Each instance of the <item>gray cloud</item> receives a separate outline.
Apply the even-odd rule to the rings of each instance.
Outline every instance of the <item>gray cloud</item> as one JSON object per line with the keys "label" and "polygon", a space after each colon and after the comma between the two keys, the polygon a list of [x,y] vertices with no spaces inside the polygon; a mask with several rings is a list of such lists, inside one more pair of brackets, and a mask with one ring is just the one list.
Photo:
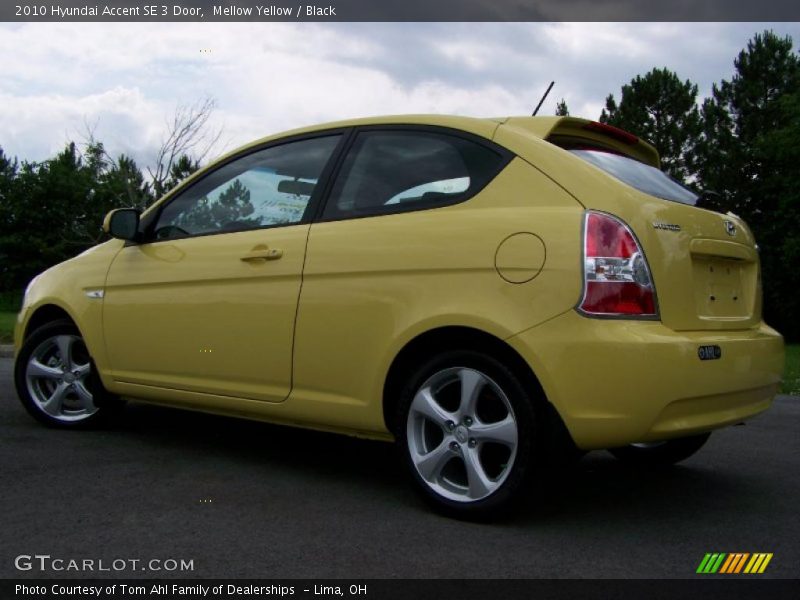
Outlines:
{"label": "gray cloud", "polygon": [[220,101],[216,124],[224,125],[229,148],[273,132],[322,121],[384,113],[445,112],[479,115],[529,114],[551,79],[557,83],[541,114],[552,114],[558,98],[565,97],[573,113],[596,119],[607,93],[618,95],[621,85],[652,68],[665,66],[698,84],[702,95],[708,93],[712,83],[732,74],[734,57],[753,34],[769,27],[800,41],[800,23],[440,23],[222,24],[218,23],[108,24],[0,24],[0,53],[17,58],[0,64],[0,144],[6,152],[30,159],[45,159],[83,131],[85,122],[96,124],[96,133],[113,153],[126,151],[146,165],[165,130],[164,122],[176,106],[211,94]]}

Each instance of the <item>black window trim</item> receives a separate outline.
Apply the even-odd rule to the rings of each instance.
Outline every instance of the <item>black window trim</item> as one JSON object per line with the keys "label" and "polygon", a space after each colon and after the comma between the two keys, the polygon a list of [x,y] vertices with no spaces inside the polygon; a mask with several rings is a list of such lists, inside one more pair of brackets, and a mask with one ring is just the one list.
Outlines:
{"label": "black window trim", "polygon": [[[489,139],[466,131],[446,126],[423,124],[374,124],[355,126],[349,133],[346,145],[337,158],[335,169],[331,177],[327,180],[322,200],[317,207],[312,223],[334,222],[357,219],[381,217],[446,207],[466,202],[480,193],[495,179],[516,156],[513,152]],[[407,206],[393,205],[394,210],[380,211],[323,218],[324,211],[328,204],[333,186],[339,179],[344,161],[351,151],[360,132],[401,131],[435,133],[443,136],[458,137],[477,144],[499,155],[501,159],[495,169],[482,185],[469,194],[450,200],[435,199],[427,203],[417,203]]]}
{"label": "black window trim", "polygon": [[[309,224],[313,222],[320,206],[326,198],[330,183],[342,157],[350,146],[354,127],[338,127],[331,129],[321,130],[274,139],[230,156],[223,161],[212,164],[210,169],[199,178],[185,186],[180,185],[168,193],[166,199],[156,209],[145,216],[140,223],[141,242],[128,242],[133,245],[161,243],[210,236],[288,227]],[[153,230],[164,209],[177,199],[194,188],[208,177],[235,161],[264,150],[296,142],[337,135],[341,136],[321,173],[317,184],[301,219],[294,223],[284,223],[220,231],[205,232],[173,238],[155,239]]]}

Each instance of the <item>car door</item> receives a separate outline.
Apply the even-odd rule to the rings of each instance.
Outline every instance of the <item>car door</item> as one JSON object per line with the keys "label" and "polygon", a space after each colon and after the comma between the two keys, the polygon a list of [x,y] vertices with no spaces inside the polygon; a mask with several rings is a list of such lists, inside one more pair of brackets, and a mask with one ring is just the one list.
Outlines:
{"label": "car door", "polygon": [[[464,210],[465,201],[476,196],[509,161],[511,156],[485,139],[436,128],[410,127],[361,128],[354,138],[331,189],[320,220],[311,226],[305,267],[303,288],[296,326],[293,400],[311,402],[326,421],[342,420],[363,403],[371,402],[375,415],[361,409],[359,426],[368,429],[381,420],[380,403],[372,400],[381,393],[373,386],[386,362],[388,345],[411,323],[425,318],[426,313],[456,314],[472,308],[469,304],[475,286],[501,290],[503,283],[494,268],[496,246],[507,234],[486,222],[486,211]],[[487,196],[483,202],[491,207],[498,200]]]}
{"label": "car door", "polygon": [[166,202],[143,232],[143,242],[125,247],[113,260],[108,274],[103,307],[103,330],[114,381],[146,388],[160,388],[274,402],[284,401],[291,387],[293,331],[310,219],[327,173],[326,168],[342,138],[341,134],[329,134],[272,145],[227,161]]}

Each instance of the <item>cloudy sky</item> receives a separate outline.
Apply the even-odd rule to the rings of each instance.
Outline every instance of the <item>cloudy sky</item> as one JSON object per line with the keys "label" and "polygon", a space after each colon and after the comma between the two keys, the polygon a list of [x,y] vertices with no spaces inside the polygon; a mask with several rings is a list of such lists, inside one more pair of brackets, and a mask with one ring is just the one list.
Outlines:
{"label": "cloudy sky", "polygon": [[557,83],[540,114],[553,114],[557,100],[565,98],[573,115],[597,118],[607,94],[650,68],[666,66],[699,85],[701,96],[708,94],[712,83],[731,76],[734,57],[754,33],[769,28],[800,41],[800,23],[644,23],[390,24],[172,23],[60,23],[10,24],[0,26],[0,145],[6,153],[30,160],[45,159],[61,149],[66,141],[83,139],[88,124],[113,154],[128,153],[143,166],[151,161],[176,106],[212,97],[216,100],[215,125],[225,129],[218,153],[267,134],[303,125],[355,116],[407,113],[450,113],[479,116],[529,114],[551,79]]}

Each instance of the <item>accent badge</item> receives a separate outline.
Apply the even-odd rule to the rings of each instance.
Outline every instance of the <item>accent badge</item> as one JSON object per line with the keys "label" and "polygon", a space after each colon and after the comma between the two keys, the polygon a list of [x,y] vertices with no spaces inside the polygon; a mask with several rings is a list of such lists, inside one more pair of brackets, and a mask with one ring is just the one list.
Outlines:
{"label": "accent badge", "polygon": [[662,222],[658,221],[651,223],[655,229],[667,230],[668,231],[681,232],[681,226],[676,224]]}

